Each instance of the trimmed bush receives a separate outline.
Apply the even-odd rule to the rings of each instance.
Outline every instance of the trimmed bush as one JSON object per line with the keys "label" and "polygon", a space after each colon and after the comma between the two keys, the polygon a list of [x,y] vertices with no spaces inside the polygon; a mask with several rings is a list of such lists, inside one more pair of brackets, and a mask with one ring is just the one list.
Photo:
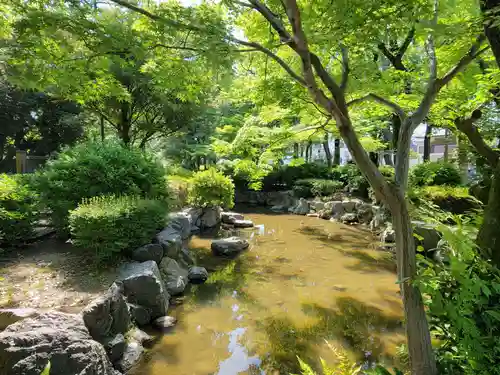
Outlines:
{"label": "trimmed bush", "polygon": [[293,165],[281,166],[264,177],[262,183],[262,190],[265,191],[288,190],[292,189],[296,182],[296,181],[306,179],[331,179],[332,175],[331,170],[326,164],[316,163],[306,163],[301,165]]}
{"label": "trimmed bush", "polygon": [[152,199],[145,199],[134,196],[104,196],[86,199],[75,209],[69,212],[69,223],[73,242],[76,246],[94,251],[98,259],[105,260],[124,251],[133,249],[151,242],[157,232],[163,228],[166,222],[167,206],[163,201]]}
{"label": "trimmed bush", "polygon": [[461,181],[460,171],[452,163],[434,162],[428,162],[419,164],[412,168],[410,172],[410,182],[416,186],[437,185],[443,185],[456,186],[460,185]]}
{"label": "trimmed bush", "polygon": [[34,207],[34,196],[21,176],[17,175],[12,176],[4,174],[0,174],[0,244],[13,245],[25,239],[29,238],[32,234],[32,229],[34,222],[34,217],[33,213]]}
{"label": "trimmed bush", "polygon": [[426,186],[419,188],[415,188],[408,191],[408,197],[414,202],[418,204],[420,201],[431,202],[443,210],[456,214],[464,214],[468,212],[472,212],[481,208],[481,202],[469,194],[468,187],[457,187],[442,185],[444,186]]}
{"label": "trimmed bush", "polygon": [[339,181],[328,180],[320,179],[305,179],[303,180],[298,180],[295,184],[293,188],[294,195],[299,198],[308,198],[315,197],[328,196],[333,194],[343,189],[343,183]]}
{"label": "trimmed bush", "polygon": [[189,189],[188,198],[189,203],[197,207],[208,207],[219,206],[227,208],[230,208],[234,206],[234,185],[231,179],[225,176],[221,173],[212,168],[205,171],[202,171],[195,173],[191,181],[191,185]]}
{"label": "trimmed bush", "polygon": [[121,144],[112,142],[104,143],[83,143],[62,152],[53,160],[49,161],[44,170],[38,173],[34,181],[42,203],[52,211],[52,221],[60,233],[65,233],[67,228],[68,211],[75,209],[82,199],[103,195],[134,195],[151,198],[167,199],[169,194],[165,177],[164,168],[151,157],[138,150],[125,148]]}

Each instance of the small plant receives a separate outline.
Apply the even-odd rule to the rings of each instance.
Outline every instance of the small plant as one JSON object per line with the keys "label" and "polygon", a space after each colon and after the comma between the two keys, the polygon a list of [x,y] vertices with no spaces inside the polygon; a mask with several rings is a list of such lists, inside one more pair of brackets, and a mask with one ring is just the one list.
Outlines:
{"label": "small plant", "polygon": [[86,199],[74,210],[70,212],[69,221],[72,238],[75,245],[82,248],[93,250],[99,260],[106,260],[119,253],[149,243],[157,232],[164,226],[167,210],[166,204],[162,201],[131,196],[105,196]]}
{"label": "small plant", "polygon": [[138,150],[126,148],[119,143],[111,142],[101,143],[83,143],[62,152],[53,160],[34,178],[34,184],[42,203],[51,210],[53,223],[61,234],[67,232],[68,215],[69,211],[75,209],[82,199],[102,195],[135,195],[143,197],[164,199],[168,199],[168,191],[165,177],[164,168],[148,155]]}
{"label": "small plant", "polygon": [[0,243],[15,244],[28,237],[32,234],[32,228],[34,221],[34,205],[35,197],[28,187],[21,175],[10,176],[2,173],[0,176]]}
{"label": "small plant", "polygon": [[214,169],[208,169],[208,170],[195,173],[191,181],[191,184],[188,195],[188,203],[197,207],[207,207],[220,206],[230,208],[234,206],[234,185],[230,178],[225,176]]}
{"label": "small plant", "polygon": [[293,188],[294,195],[299,198],[308,198],[315,197],[328,196],[342,190],[343,186],[342,182],[338,181],[318,179],[306,179],[302,180],[298,180],[295,184]]}
{"label": "small plant", "polygon": [[419,164],[412,168],[410,172],[410,182],[414,185],[418,186],[435,185],[441,185],[458,186],[461,182],[461,178],[459,170],[451,163],[435,162],[427,162],[425,163]]}

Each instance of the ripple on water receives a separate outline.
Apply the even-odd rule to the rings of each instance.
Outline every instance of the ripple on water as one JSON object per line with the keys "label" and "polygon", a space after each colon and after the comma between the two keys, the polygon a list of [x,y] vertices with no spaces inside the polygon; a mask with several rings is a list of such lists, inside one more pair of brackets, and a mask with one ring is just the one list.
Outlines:
{"label": "ripple on water", "polygon": [[297,355],[316,367],[320,356],[332,363],[336,360],[324,340],[345,348],[352,358],[360,362],[380,360],[392,365],[397,346],[405,341],[400,319],[402,314],[393,261],[387,253],[375,251],[376,243],[369,232],[355,228],[314,218],[287,215],[247,214],[257,224],[255,230],[244,230],[238,233],[249,238],[252,245],[248,251],[233,259],[215,258],[210,251],[210,238],[193,238],[189,246],[201,265],[211,272],[206,284],[192,286],[187,293],[184,304],[174,307],[171,313],[178,318],[178,324],[172,332],[166,335],[150,350],[146,359],[138,368],[134,375],[163,375],[170,372],[179,375],[221,375],[279,373],[298,373]]}

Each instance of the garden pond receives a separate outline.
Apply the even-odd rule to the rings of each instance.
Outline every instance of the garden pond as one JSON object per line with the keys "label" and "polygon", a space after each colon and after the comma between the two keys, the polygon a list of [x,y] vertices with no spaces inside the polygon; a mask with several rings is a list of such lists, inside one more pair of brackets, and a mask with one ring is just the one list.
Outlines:
{"label": "garden pond", "polygon": [[[402,321],[402,308],[392,254],[378,250],[378,242],[368,230],[308,217],[281,214],[243,212],[256,224],[255,228],[236,232],[222,231],[192,238],[189,247],[200,263],[212,274],[205,284],[192,286],[172,307],[170,314],[178,319],[177,325],[159,339],[132,374],[137,375],[163,375],[169,373],[178,375],[274,374],[299,373],[297,357],[317,368],[320,358],[332,364],[337,360],[331,346],[344,350],[351,359],[366,366],[379,362],[389,365],[397,365],[397,348],[405,342]],[[210,252],[210,244],[213,237],[236,234],[249,239],[251,247],[234,259],[217,258]]]}

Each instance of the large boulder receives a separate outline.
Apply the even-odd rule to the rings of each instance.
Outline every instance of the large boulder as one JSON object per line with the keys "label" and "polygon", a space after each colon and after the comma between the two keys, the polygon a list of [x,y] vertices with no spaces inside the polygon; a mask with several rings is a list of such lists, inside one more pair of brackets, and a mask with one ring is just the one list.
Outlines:
{"label": "large boulder", "polygon": [[172,295],[177,295],[183,293],[188,283],[188,270],[183,268],[173,259],[166,257],[160,262],[160,272],[163,278],[167,291]]}
{"label": "large boulder", "polygon": [[115,363],[122,358],[126,347],[126,342],[125,338],[123,334],[118,334],[112,338],[108,339],[104,344],[104,346],[108,354],[109,359],[114,363]]}
{"label": "large boulder", "polygon": [[163,248],[164,252],[164,256],[173,258],[177,258],[178,254],[182,247],[182,238],[181,231],[170,225],[165,228],[159,233],[158,233],[156,237],[157,241]]}
{"label": "large boulder", "polygon": [[303,198],[300,198],[299,201],[295,207],[294,207],[292,212],[297,215],[305,215],[309,213],[310,209],[308,201]]}
{"label": "large boulder", "polygon": [[237,220],[244,220],[244,216],[241,214],[233,212],[222,212],[221,215],[221,219],[222,223],[228,224],[232,224]]}
{"label": "large boulder", "polygon": [[344,209],[343,202],[341,201],[328,201],[330,202],[326,202],[324,208],[325,213],[324,217],[325,216],[329,213],[332,218],[336,219],[340,219],[340,218],[344,213]]}
{"label": "large boulder", "polygon": [[199,223],[200,225],[199,219],[203,212],[203,208],[192,207],[188,208],[181,212],[185,215],[190,218],[191,226],[191,232],[195,231],[199,229]]}
{"label": "large boulder", "polygon": [[184,212],[173,213],[169,214],[168,218],[171,226],[179,231],[183,240],[188,239],[191,234],[192,218],[188,213]]}
{"label": "large boulder", "polygon": [[33,318],[39,315],[37,310],[30,308],[14,308],[12,309],[0,309],[0,330],[3,330],[10,325],[22,320],[29,318]]}
{"label": "large boulder", "polygon": [[189,269],[188,277],[189,281],[193,284],[199,284],[203,283],[208,279],[209,275],[207,271],[204,267],[194,266]]}
{"label": "large boulder", "polygon": [[163,317],[157,318],[153,323],[154,326],[162,330],[166,330],[176,325],[177,319],[173,317],[169,316],[165,316]]}
{"label": "large boulder", "polygon": [[395,232],[393,228],[389,225],[382,233],[381,236],[381,241],[383,244],[387,244],[394,243],[395,241]]}
{"label": "large boulder", "polygon": [[229,256],[234,255],[248,248],[249,244],[247,240],[237,237],[228,237],[230,238],[220,239],[212,241],[211,248],[214,254],[216,255]]}
{"label": "large boulder", "polygon": [[81,315],[67,314],[56,312],[42,314],[35,318],[29,318],[11,325],[0,334],[0,374],[17,375],[40,375],[50,360],[51,366],[50,375],[113,375],[117,374],[108,358],[104,347],[90,336]]}
{"label": "large boulder", "polygon": [[357,201],[351,200],[344,200],[346,201],[342,201],[342,203],[343,211],[346,213],[353,213],[355,209]]}
{"label": "large boulder", "polygon": [[168,308],[170,296],[166,290],[163,283],[158,266],[153,260],[141,263],[135,262],[128,263],[121,267],[120,272],[120,279],[122,280],[124,288],[124,293],[129,303],[140,305],[148,309],[152,319],[166,315]]}
{"label": "large boulder", "polygon": [[131,259],[140,262],[151,260],[155,261],[159,264],[163,256],[164,250],[162,245],[157,243],[158,244],[148,244],[140,247],[134,250],[131,255]]}
{"label": "large boulder", "polygon": [[221,212],[222,210],[218,207],[207,207],[203,209],[202,213],[198,220],[197,226],[201,228],[201,229],[212,228],[218,225],[221,221]]}
{"label": "large boulder", "polygon": [[315,210],[314,211],[318,212],[324,209],[325,207],[325,203],[321,201],[313,201],[309,202],[311,209]]}
{"label": "large boulder", "polygon": [[84,308],[82,312],[82,316],[86,327],[93,338],[102,343],[109,337],[112,337],[118,334],[126,332],[130,324],[130,317],[129,310],[124,297],[122,294],[123,290],[123,284],[119,282],[113,284],[105,294],[97,298]]}
{"label": "large boulder", "polygon": [[151,320],[151,316],[149,310],[145,307],[134,304],[127,304],[128,306],[131,319],[134,322],[139,326],[143,326],[148,324]]}

